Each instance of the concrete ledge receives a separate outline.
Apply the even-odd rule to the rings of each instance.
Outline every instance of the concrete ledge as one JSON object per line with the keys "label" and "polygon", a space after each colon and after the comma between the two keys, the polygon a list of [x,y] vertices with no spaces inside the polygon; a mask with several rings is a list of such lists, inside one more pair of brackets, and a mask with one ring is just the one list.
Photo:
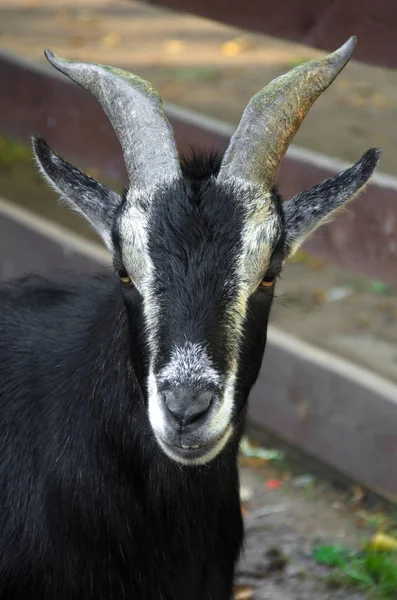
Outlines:
{"label": "concrete ledge", "polygon": [[[274,327],[270,327],[265,358],[258,382],[251,395],[248,418],[251,423],[272,432],[281,438],[391,501],[397,502],[397,480],[395,476],[397,461],[397,386],[368,371],[292,337]],[[69,269],[80,272],[91,272],[110,263],[110,256],[106,250],[32,213],[0,199],[0,278],[4,279],[30,272],[50,273],[60,269]]]}
{"label": "concrete ledge", "polygon": [[[39,133],[60,153],[77,161],[97,168],[116,180],[126,180],[125,170],[120,148],[113,131],[100,107],[89,94],[59,74],[48,65],[32,63],[20,57],[15,57],[7,53],[0,53],[0,81],[7,82],[4,91],[0,96],[0,132],[28,141],[32,134]],[[358,201],[351,204],[347,213],[342,213],[330,224],[319,229],[306,245],[307,250],[329,261],[372,278],[382,279],[393,284],[397,284],[397,178],[377,173]],[[234,127],[174,105],[165,105],[173,126],[180,151],[188,154],[192,147],[225,149]],[[346,165],[338,160],[292,146],[281,166],[278,177],[284,196],[288,198],[343,169]]]}
{"label": "concrete ledge", "polygon": [[249,418],[253,424],[269,430],[286,441],[364,485],[378,494],[397,502],[397,479],[395,475],[397,463],[397,385],[346,360],[342,359],[271,327],[268,336],[268,344],[262,370],[256,386],[251,395]]}
{"label": "concrete ledge", "polygon": [[391,0],[379,0],[375,3],[371,0],[362,0],[358,2],[346,2],[342,0],[335,0],[331,3],[327,0],[280,0],[275,3],[254,0],[236,1],[225,3],[225,0],[143,0],[150,4],[158,5],[184,12],[188,12],[235,26],[300,42],[330,51],[336,48],[352,34],[357,35],[360,43],[355,53],[355,58],[362,61],[392,68],[397,66],[397,56],[394,50],[394,33],[397,20],[397,4]]}
{"label": "concrete ledge", "polygon": [[4,280],[31,273],[53,273],[58,270],[69,269],[79,272],[92,272],[98,269],[98,262],[108,266],[111,262],[107,251],[60,226],[38,216],[34,213],[20,208],[0,197],[0,279]]}

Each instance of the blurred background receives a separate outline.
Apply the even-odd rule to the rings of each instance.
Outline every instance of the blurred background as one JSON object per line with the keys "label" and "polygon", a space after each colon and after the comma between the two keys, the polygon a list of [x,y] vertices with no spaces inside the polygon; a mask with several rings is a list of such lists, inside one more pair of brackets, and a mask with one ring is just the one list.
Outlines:
{"label": "blurred background", "polygon": [[[354,59],[311,109],[280,169],[278,185],[286,199],[356,161],[369,147],[378,146],[383,152],[380,167],[364,194],[332,223],[322,228],[287,265],[279,284],[269,332],[269,344],[261,377],[252,395],[248,430],[253,444],[245,445],[245,465],[261,468],[262,483],[247,473],[247,504],[259,486],[276,504],[289,497],[294,526],[299,519],[308,526],[302,535],[308,536],[313,508],[302,510],[300,501],[316,498],[323,507],[318,523],[331,518],[322,511],[337,503],[338,521],[329,521],[327,532],[344,531],[383,524],[380,508],[376,524],[361,506],[369,493],[392,504],[397,502],[397,167],[395,152],[397,137],[397,5],[394,0],[363,1],[287,0],[271,1],[181,0],[138,2],[125,0],[0,0],[0,278],[6,279],[32,270],[46,272],[67,267],[88,271],[109,260],[94,232],[78,217],[59,204],[37,174],[28,142],[31,134],[42,134],[56,151],[102,181],[120,190],[127,183],[119,145],[104,115],[92,99],[46,63],[42,50],[47,47],[63,57],[123,67],[152,82],[163,97],[181,152],[188,153],[192,146],[224,149],[249,99],[273,78],[310,59],[337,48],[353,33],[359,37]],[[308,471],[327,473],[326,480],[343,481],[351,500],[335,496]],[[261,442],[283,450],[295,465],[274,466],[270,456],[257,451]],[[242,573],[241,594],[253,589],[247,571]],[[276,528],[286,522],[284,514],[273,519]],[[273,591],[268,598],[296,598]],[[316,598],[339,598],[316,591]],[[397,573],[394,587],[389,597],[397,598]],[[292,544],[295,550],[302,544],[296,535]],[[359,511],[368,515],[355,520]],[[258,556],[258,540],[252,553]]]}

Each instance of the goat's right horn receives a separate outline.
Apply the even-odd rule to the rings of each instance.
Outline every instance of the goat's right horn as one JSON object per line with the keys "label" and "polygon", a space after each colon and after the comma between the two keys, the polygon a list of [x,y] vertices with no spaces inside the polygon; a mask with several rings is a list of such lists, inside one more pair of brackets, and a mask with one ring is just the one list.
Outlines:
{"label": "goat's right horn", "polygon": [[351,58],[357,39],[353,36],[340,48],[327,56],[316,59],[297,67],[288,73],[275,79],[252,98],[244,112],[238,127],[223,158],[218,179],[225,180],[234,178],[252,182],[267,190],[273,186],[279,165],[293,138],[313,103],[329,86]]}
{"label": "goat's right horn", "polygon": [[53,66],[89,92],[98,100],[108,117],[116,133],[122,148],[128,176],[131,183],[143,188],[181,177],[181,172],[177,149],[171,126],[163,111],[161,98],[151,84],[124,70],[86,62],[75,62],[60,58],[50,51],[46,49],[45,56]]}

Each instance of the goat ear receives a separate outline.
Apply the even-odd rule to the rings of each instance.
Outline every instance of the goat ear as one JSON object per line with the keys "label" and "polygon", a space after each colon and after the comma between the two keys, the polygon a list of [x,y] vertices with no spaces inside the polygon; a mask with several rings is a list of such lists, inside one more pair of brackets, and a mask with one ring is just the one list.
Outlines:
{"label": "goat ear", "polygon": [[116,193],[70,164],[57,155],[42,138],[35,136],[32,140],[34,153],[39,169],[47,181],[74,210],[85,216],[102,238],[109,250],[113,250],[111,234],[115,215],[122,202],[121,197]]}
{"label": "goat ear", "polygon": [[337,210],[363,190],[378,163],[381,153],[379,149],[369,149],[356,164],[333,177],[326,180],[304,192],[297,195],[288,201],[284,205],[287,251],[288,256],[293,255],[307,237],[334,215]]}

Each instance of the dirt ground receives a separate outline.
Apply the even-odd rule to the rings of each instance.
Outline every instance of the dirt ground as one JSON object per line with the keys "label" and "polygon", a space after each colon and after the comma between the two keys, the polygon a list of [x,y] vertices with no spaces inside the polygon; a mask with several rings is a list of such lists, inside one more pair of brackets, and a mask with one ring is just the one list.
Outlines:
{"label": "dirt ground", "polygon": [[[106,63],[126,68],[152,81],[166,100],[236,124],[250,97],[274,77],[318,54],[313,49],[259,35],[247,35],[235,29],[208,21],[119,0],[0,0],[0,46],[37,60],[43,60],[42,51],[46,46],[65,57]],[[320,541],[339,542],[358,549],[371,532],[357,512],[350,495],[337,492],[321,480],[301,488],[289,473],[273,473],[270,466],[259,467],[243,459],[242,480],[250,498],[245,504],[247,534],[246,551],[238,571],[237,584],[254,588],[252,598],[259,600],[363,600],[363,595],[345,590],[331,590],[321,580],[328,573],[312,559],[312,545]],[[303,254],[298,254],[294,262],[288,264],[278,285],[271,323],[299,337],[351,359],[397,382],[397,295],[393,289],[346,272]],[[353,162],[370,146],[379,145],[384,149],[381,171],[397,175],[397,163],[393,158],[397,116],[397,72],[352,63],[315,105],[295,140],[295,144]],[[0,148],[1,195],[62,224],[92,239],[97,238],[78,217],[55,203],[54,195],[36,176],[30,157],[4,164]],[[283,568],[276,568],[268,554],[276,546],[289,558]],[[283,483],[278,489],[268,487],[272,478]]]}
{"label": "dirt ground", "polygon": [[243,493],[251,498],[244,504],[246,535],[245,551],[237,571],[236,588],[252,588],[252,595],[246,597],[259,600],[364,600],[366,595],[358,591],[332,588],[327,582],[330,572],[328,568],[318,565],[313,558],[313,548],[320,544],[337,544],[346,546],[354,550],[363,546],[374,529],[365,522],[366,512],[357,509],[354,494],[337,491],[323,481],[314,479],[311,484],[300,487],[305,478],[310,481],[310,476],[292,476],[289,471],[283,472],[264,463],[260,466],[253,459],[241,458]]}

